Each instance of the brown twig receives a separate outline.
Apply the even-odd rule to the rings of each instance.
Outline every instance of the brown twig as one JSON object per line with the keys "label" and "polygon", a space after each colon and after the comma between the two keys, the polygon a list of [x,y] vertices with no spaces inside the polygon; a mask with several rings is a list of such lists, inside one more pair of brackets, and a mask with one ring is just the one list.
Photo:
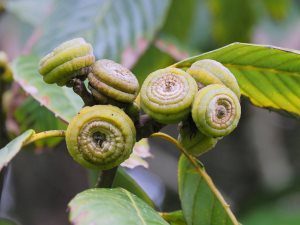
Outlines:
{"label": "brown twig", "polygon": [[145,114],[143,115],[141,115],[139,119],[135,124],[135,125],[137,132],[137,141],[141,140],[139,139],[150,137],[152,134],[157,132],[161,130],[165,125],[157,122],[150,117],[149,115]]}
{"label": "brown twig", "polygon": [[118,167],[111,168],[113,169],[101,171],[96,185],[97,188],[111,188],[117,171]]}
{"label": "brown twig", "polygon": [[96,103],[92,95],[87,89],[84,83],[85,82],[78,78],[73,78],[69,83],[68,85],[72,87],[74,92],[81,97],[86,107],[87,106],[92,106],[96,104]]}

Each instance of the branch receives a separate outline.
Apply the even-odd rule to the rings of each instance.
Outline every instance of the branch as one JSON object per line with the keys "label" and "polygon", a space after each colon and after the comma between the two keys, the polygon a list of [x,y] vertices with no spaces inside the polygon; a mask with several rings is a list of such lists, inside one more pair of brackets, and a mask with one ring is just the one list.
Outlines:
{"label": "branch", "polygon": [[87,89],[83,81],[78,78],[74,78],[69,82],[68,86],[70,86],[72,87],[74,92],[81,97],[86,107],[87,106],[92,106],[96,104],[97,104],[94,99],[92,95]]}
{"label": "branch", "polygon": [[98,188],[111,188],[117,171],[118,169],[118,167],[115,167],[109,170],[104,170],[100,172],[98,180],[96,186]]}
{"label": "branch", "polygon": [[65,130],[49,130],[51,131],[46,131],[34,134],[25,142],[23,146],[25,146],[39,140],[52,137],[65,137]]}
{"label": "branch", "polygon": [[141,115],[139,119],[135,124],[135,125],[137,132],[137,141],[138,141],[143,138],[149,137],[153,134],[161,130],[165,125],[157,122],[150,117],[149,115],[145,114],[143,115]]}

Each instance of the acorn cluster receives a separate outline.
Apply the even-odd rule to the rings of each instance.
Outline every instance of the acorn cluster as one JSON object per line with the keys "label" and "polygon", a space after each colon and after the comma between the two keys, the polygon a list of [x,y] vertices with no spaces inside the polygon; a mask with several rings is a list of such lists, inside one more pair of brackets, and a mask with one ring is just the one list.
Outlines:
{"label": "acorn cluster", "polygon": [[238,84],[232,73],[225,67],[217,61],[206,59],[196,61],[186,71],[173,66],[155,71],[148,75],[140,88],[136,76],[128,69],[112,60],[102,59],[96,61],[92,46],[82,38],[77,38],[61,44],[50,53],[41,59],[39,70],[45,82],[51,84],[55,83],[60,86],[73,87],[74,91],[82,97],[86,106],[74,117],[67,128],[66,141],[69,152],[76,161],[85,167],[101,169],[110,169],[120,164],[129,157],[137,139],[148,136],[157,131],[165,125],[179,123],[179,142],[192,154],[197,156],[214,147],[218,140],[233,131],[237,125],[240,117],[240,92]]}

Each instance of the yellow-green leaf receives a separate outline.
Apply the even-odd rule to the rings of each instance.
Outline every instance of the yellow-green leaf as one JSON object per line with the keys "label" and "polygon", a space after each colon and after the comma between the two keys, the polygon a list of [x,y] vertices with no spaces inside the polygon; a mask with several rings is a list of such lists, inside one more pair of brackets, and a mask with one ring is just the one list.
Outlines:
{"label": "yellow-green leaf", "polygon": [[197,56],[184,60],[173,65],[176,67],[186,69],[194,62],[201,59],[213,59],[220,62],[230,69],[237,79],[243,95],[250,99],[253,104],[260,107],[283,111],[287,112],[298,117],[300,116],[300,52],[276,47],[241,43],[233,43],[222,48]]}

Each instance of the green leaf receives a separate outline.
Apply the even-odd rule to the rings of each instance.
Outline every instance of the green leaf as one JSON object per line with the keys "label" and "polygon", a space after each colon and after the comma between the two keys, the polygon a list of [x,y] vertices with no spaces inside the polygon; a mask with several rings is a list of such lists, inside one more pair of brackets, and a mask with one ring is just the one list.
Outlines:
{"label": "green leaf", "polygon": [[139,56],[146,48],[149,42],[153,40],[155,34],[163,24],[170,2],[169,0],[153,0],[149,1],[141,0],[108,0],[104,1],[94,0],[87,1],[83,0],[61,1],[57,0],[52,14],[47,18],[43,24],[42,36],[40,40],[33,48],[34,52],[43,55],[50,51],[55,47],[62,42],[79,36],[84,38],[93,45],[95,54],[97,58],[107,58],[121,62],[126,66],[131,66],[135,63]]}
{"label": "green leaf", "polygon": [[169,223],[171,224],[169,225],[187,225],[187,224],[184,218],[182,210],[177,210],[179,211],[175,211],[166,213],[167,212],[160,213],[160,214],[163,218],[164,219]]}
{"label": "green leaf", "polygon": [[[140,198],[144,201],[149,205],[154,208],[155,206],[153,202],[149,196],[147,194],[140,186],[123,168],[119,166],[112,185],[113,189],[118,187],[123,188],[134,194]],[[94,187],[98,180],[99,175],[101,171],[93,170],[88,170],[89,180],[90,186]]]}
{"label": "green leaf", "polygon": [[147,194],[132,177],[126,173],[126,172],[123,168],[119,167],[113,183],[112,187],[120,187],[125,189],[134,194],[145,202],[150,206],[154,208],[155,206],[153,202],[149,196]]}
{"label": "green leaf", "polygon": [[60,87],[56,85],[50,85],[43,82],[42,76],[38,74],[37,70],[38,66],[39,58],[33,55],[31,56],[22,56],[15,60],[13,64],[14,78],[22,87],[26,92],[30,94],[42,105],[43,105],[53,112],[64,121],[69,121],[80,109],[83,105],[83,102],[80,97],[75,94],[70,88],[64,87]]}
{"label": "green leaf", "polygon": [[124,189],[117,188],[115,189],[90,189],[76,195],[74,199],[69,203],[70,213],[69,217],[72,224],[77,225],[87,225],[91,224],[98,225],[143,225],[166,225],[168,224],[161,218],[157,212],[137,197]]}
{"label": "green leaf", "polygon": [[75,37],[84,37],[93,45],[95,54],[97,58],[108,58],[117,61],[121,61],[125,66],[130,67],[134,64],[142,53],[147,47],[149,42],[153,40],[154,36],[163,23],[170,1],[168,0],[155,0],[151,1],[137,0],[119,0],[113,1],[109,0],[103,1],[94,0],[90,1],[78,0],[72,1],[55,1],[52,14],[41,24],[42,30],[37,29],[40,36],[32,39],[30,43],[37,39],[38,41],[34,44],[33,51],[35,55],[24,56],[17,58],[14,62],[14,66],[15,80],[30,94],[38,101],[63,120],[68,121],[79,111],[83,104],[82,100],[68,88],[45,84],[37,71],[38,67],[38,62],[41,56],[47,53],[62,42]]}
{"label": "green leaf", "polygon": [[257,45],[240,43],[233,43],[222,48],[187,59],[177,63],[173,66],[180,68],[187,68],[196,61],[202,59],[213,59],[218,61],[225,65],[234,74],[237,79],[243,95],[250,99],[253,104],[259,107],[272,109],[277,111],[280,110],[299,117],[300,113],[300,56],[299,52],[270,46]]}
{"label": "green leaf", "polygon": [[182,155],[179,161],[178,170],[179,192],[183,213],[185,217],[186,221],[188,225],[239,225],[235,217],[232,213],[228,205],[214,185],[211,179],[207,174],[204,169],[200,167],[200,166],[196,168],[188,161],[186,157]]}
{"label": "green leaf", "polygon": [[6,166],[21,149],[24,143],[35,133],[34,130],[28,130],[22,134],[8,143],[6,146],[1,149],[0,150],[0,170],[1,172],[2,168]]}
{"label": "green leaf", "polygon": [[16,0],[12,1],[7,1],[6,5],[5,6],[6,11],[7,11],[13,14],[17,17],[22,21],[26,22],[31,25],[36,26],[42,23],[43,21],[49,13],[51,8],[53,7],[53,4],[54,0],[45,0],[41,1],[31,0]]}
{"label": "green leaf", "polygon": [[[44,107],[40,106],[40,104],[36,101],[33,98],[29,97],[17,108],[14,115],[20,127],[22,133],[29,128],[33,129],[36,132],[40,132],[50,130],[66,130],[66,124],[61,121],[54,116],[54,114]],[[49,147],[53,147],[61,142],[62,138],[49,138],[43,139],[34,143],[38,147],[42,147],[46,146]]]}

